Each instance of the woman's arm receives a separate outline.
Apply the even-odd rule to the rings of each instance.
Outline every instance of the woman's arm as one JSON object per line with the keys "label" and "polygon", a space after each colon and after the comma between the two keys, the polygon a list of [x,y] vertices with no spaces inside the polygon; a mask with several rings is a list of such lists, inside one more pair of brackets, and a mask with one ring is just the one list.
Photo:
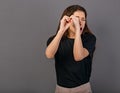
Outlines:
{"label": "woman's arm", "polygon": [[54,56],[58,48],[60,41],[62,37],[63,33],[60,32],[62,31],[58,31],[57,35],[56,35],[52,41],[48,46],[46,49],[45,54],[47,58],[54,58]]}
{"label": "woman's arm", "polygon": [[61,19],[60,24],[60,26],[59,30],[57,34],[52,41],[48,46],[46,49],[45,53],[47,58],[54,58],[55,53],[56,53],[61,39],[65,31],[67,30],[71,23],[70,22],[71,19],[69,18],[71,17],[65,16]]}
{"label": "woman's arm", "polygon": [[89,54],[88,50],[85,48],[83,46],[81,37],[82,31],[80,31],[79,19],[77,17],[73,16],[71,16],[73,20],[75,27],[76,32],[75,33],[75,37],[73,49],[73,53],[75,61],[79,61],[88,56]]}
{"label": "woman's arm", "polygon": [[74,46],[73,50],[74,58],[76,61],[80,61],[81,60],[89,55],[89,53],[87,49],[83,47],[82,41],[80,33],[80,31],[76,31],[76,34],[74,42]]}

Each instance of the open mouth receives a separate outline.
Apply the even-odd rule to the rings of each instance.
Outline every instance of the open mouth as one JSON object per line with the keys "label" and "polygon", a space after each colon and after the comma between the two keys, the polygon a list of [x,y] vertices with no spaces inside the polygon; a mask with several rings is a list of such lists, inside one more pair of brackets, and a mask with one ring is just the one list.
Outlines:
{"label": "open mouth", "polygon": [[82,31],[82,27],[80,27],[80,31]]}

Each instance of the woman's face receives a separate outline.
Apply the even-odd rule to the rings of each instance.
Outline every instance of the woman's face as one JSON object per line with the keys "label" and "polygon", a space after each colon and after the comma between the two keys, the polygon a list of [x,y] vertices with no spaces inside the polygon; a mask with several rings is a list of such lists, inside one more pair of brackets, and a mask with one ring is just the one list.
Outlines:
{"label": "woman's face", "polygon": [[[80,29],[81,28],[82,28],[82,32],[85,26],[86,18],[85,17],[85,13],[83,11],[77,10],[79,11],[75,11],[73,15],[79,18]],[[75,29],[73,25],[71,25],[70,28],[70,30],[75,31]]]}

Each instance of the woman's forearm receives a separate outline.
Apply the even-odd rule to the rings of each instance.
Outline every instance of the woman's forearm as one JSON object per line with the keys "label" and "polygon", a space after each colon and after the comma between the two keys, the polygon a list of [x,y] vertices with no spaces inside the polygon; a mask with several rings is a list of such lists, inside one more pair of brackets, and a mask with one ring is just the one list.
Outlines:
{"label": "woman's forearm", "polygon": [[56,53],[59,46],[60,41],[63,35],[62,31],[59,30],[57,34],[51,42],[46,49],[45,53],[47,58],[54,58],[55,53]]}
{"label": "woman's forearm", "polygon": [[75,38],[74,42],[74,46],[73,50],[74,58],[76,61],[80,61],[81,60],[88,55],[88,51],[83,47],[82,40],[80,34],[80,32],[77,32]]}

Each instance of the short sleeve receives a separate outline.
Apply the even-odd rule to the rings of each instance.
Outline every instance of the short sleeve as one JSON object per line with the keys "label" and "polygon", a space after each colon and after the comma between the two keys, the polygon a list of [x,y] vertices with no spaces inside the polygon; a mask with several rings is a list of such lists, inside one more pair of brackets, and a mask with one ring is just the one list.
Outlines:
{"label": "short sleeve", "polygon": [[88,34],[87,36],[86,34],[86,39],[84,43],[84,49],[85,47],[88,51],[90,56],[92,57],[95,49],[96,41],[96,37],[92,34]]}
{"label": "short sleeve", "polygon": [[54,36],[51,36],[47,41],[47,47],[49,45],[54,38]]}

